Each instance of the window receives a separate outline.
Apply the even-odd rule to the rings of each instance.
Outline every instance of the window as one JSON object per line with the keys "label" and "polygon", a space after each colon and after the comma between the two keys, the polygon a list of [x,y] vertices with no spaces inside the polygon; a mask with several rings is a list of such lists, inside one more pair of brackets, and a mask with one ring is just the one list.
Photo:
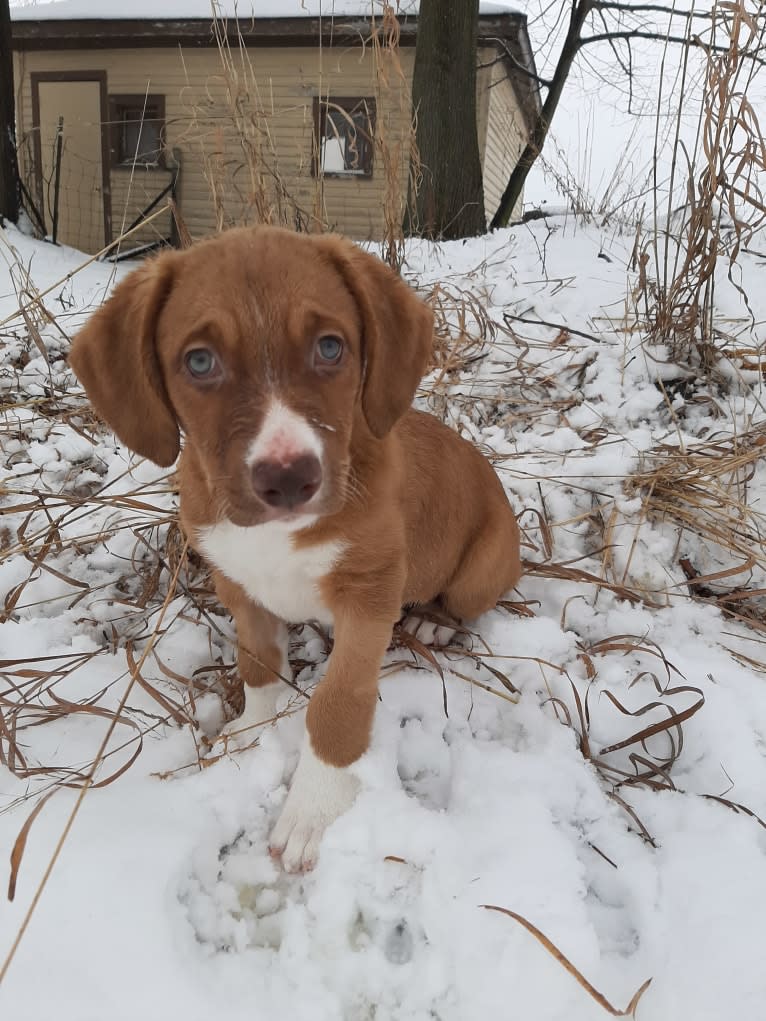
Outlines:
{"label": "window", "polygon": [[376,110],[374,98],[325,98],[314,97],[314,114],[316,141],[313,165],[313,175],[372,178]]}
{"label": "window", "polygon": [[111,166],[131,166],[158,167],[163,165],[163,156],[165,105],[163,96],[127,95],[114,95],[109,98]]}

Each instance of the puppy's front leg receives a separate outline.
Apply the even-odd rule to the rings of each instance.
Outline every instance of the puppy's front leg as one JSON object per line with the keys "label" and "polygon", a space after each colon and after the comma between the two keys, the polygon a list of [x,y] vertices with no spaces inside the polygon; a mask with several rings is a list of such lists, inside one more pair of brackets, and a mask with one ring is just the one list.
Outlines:
{"label": "puppy's front leg", "polygon": [[280,677],[289,678],[289,665],[287,653],[288,637],[286,624],[250,598],[242,587],[219,572],[214,572],[214,583],[219,600],[230,610],[236,626],[238,643],[238,672],[244,684],[244,708],[242,714],[228,727],[233,731],[239,731],[258,723],[270,720],[275,714]]}
{"label": "puppy's front leg", "polygon": [[380,667],[392,634],[393,620],[377,620],[349,611],[335,615],[335,642],[326,673],[311,698],[307,713],[306,734],[298,765],[283,810],[271,836],[270,848],[273,855],[280,855],[286,871],[307,870],[315,863],[322,835],[327,826],[350,807],[358,791],[358,781],[349,768],[368,748],[376,705]]}

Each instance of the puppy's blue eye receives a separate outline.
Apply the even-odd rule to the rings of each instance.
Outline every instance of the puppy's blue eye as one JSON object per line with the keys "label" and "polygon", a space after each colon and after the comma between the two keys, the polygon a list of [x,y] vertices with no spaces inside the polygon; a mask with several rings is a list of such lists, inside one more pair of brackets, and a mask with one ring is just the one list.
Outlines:
{"label": "puppy's blue eye", "polygon": [[185,364],[191,374],[197,378],[203,378],[208,377],[215,372],[216,366],[216,361],[214,355],[207,349],[202,348],[189,351],[185,357]]}
{"label": "puppy's blue eye", "polygon": [[338,362],[341,356],[343,349],[343,344],[340,338],[332,335],[327,335],[320,338],[317,343],[317,352],[321,361],[327,364],[333,364]]}

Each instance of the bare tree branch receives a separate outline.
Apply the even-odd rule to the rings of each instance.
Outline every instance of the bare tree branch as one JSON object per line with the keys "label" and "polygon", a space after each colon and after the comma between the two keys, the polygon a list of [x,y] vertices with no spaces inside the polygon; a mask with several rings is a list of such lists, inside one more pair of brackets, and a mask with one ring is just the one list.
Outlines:
{"label": "bare tree branch", "polygon": [[[627,2],[623,0],[571,0],[557,9],[556,27],[568,16],[568,23],[553,74],[549,82],[539,82],[549,90],[517,164],[511,173],[497,211],[491,222],[491,228],[506,226],[521,195],[530,170],[541,153],[554,115],[574,61],[578,58],[603,80],[600,70],[587,58],[594,51],[586,49],[597,43],[607,43],[622,73],[620,82],[627,78],[628,109],[632,110],[634,100],[633,85],[634,57],[631,43],[635,40],[647,40],[663,46],[669,44],[683,47],[687,54],[696,49],[708,55],[728,55],[731,48],[716,42],[716,29],[720,23],[725,35],[737,21],[730,22],[733,6],[728,0],[722,0],[709,11],[678,9],[663,2]],[[760,37],[756,43],[751,38],[746,47],[738,50],[738,59],[748,62],[751,76],[761,67],[766,66],[766,49]],[[675,24],[680,29],[680,18],[688,35],[680,36],[652,26],[652,17],[656,20],[664,18],[666,27]],[[590,31],[597,27],[604,29],[584,36],[586,26]],[[766,0],[760,0],[759,7],[763,12]],[[625,43],[627,55],[618,43]],[[597,16],[599,25],[592,24]]]}
{"label": "bare tree branch", "polygon": [[[618,64],[622,70],[629,79],[631,78],[630,70],[623,62],[620,54],[613,39],[610,34],[609,42],[610,47]],[[598,10],[598,14],[606,33],[608,33],[609,27],[604,14],[602,10]]]}
{"label": "bare tree branch", "polygon": [[627,14],[647,13],[662,14],[678,18],[712,20],[712,12],[705,12],[690,10],[679,10],[672,7],[655,4],[636,4],[621,2],[617,0],[594,0],[594,9],[599,11],[614,10]]}
{"label": "bare tree branch", "polygon": [[538,114],[532,131],[505,188],[498,208],[491,222],[491,229],[507,225],[523,189],[524,183],[532,166],[538,158],[548,134],[550,124],[557,107],[571,68],[579,50],[578,42],[586,20],[593,8],[593,0],[572,0],[570,17],[566,35],[545,102]]}
{"label": "bare tree branch", "polygon": [[544,87],[550,88],[551,81],[543,78],[530,71],[527,67],[518,62],[509,49],[506,43],[501,38],[489,38],[487,41],[496,43],[503,51],[502,55],[484,63],[479,63],[476,69],[485,69],[507,60],[515,70]]}
{"label": "bare tree branch", "polygon": [[[652,32],[640,30],[623,30],[625,31],[607,32],[579,38],[576,45],[578,49],[591,44],[619,39],[629,40],[636,39],[643,39],[658,42],[675,44],[704,50],[712,53],[725,54],[729,52],[728,47],[706,42],[698,36],[685,37],[673,36],[660,32]],[[743,51],[742,57],[762,66],[766,66],[766,58],[759,56],[757,52]]]}

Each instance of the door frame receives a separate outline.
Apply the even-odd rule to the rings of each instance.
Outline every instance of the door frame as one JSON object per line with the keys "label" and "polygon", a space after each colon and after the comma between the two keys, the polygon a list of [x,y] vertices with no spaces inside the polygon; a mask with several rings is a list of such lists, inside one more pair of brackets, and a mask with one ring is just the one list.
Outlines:
{"label": "door frame", "polygon": [[[100,87],[100,107],[101,141],[103,217],[105,247],[112,242],[110,169],[109,131],[107,122],[108,106],[107,72],[103,70],[86,70],[82,71],[39,71],[30,73],[32,100],[32,114],[37,181],[41,200],[44,195],[44,183],[42,179],[42,155],[40,121],[40,107],[39,84],[43,82],[97,82]],[[48,212],[43,201],[43,216]]]}

